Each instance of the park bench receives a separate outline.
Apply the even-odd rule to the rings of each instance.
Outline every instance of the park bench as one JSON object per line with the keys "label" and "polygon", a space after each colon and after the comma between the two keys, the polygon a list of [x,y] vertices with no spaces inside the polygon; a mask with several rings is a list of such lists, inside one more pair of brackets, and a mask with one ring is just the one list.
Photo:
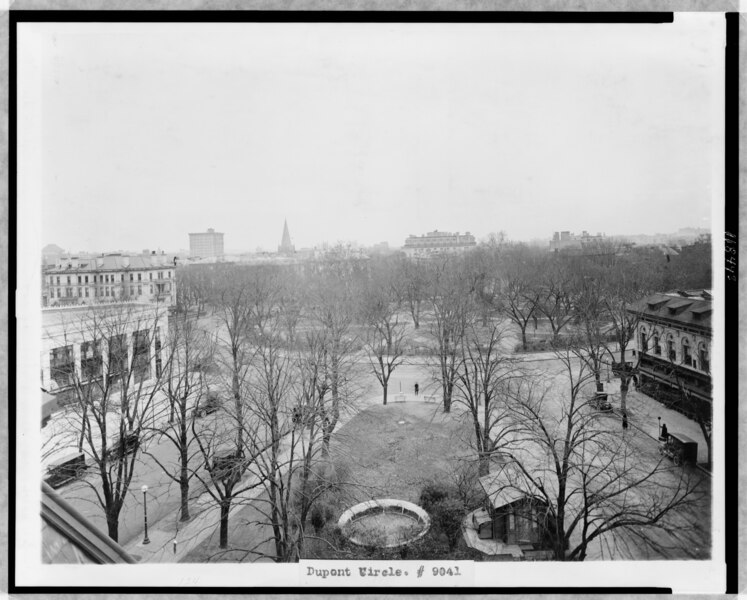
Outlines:
{"label": "park bench", "polygon": [[395,402],[404,402],[406,401],[406,397],[405,394],[403,394],[399,393],[401,394],[396,394],[394,398]]}
{"label": "park bench", "polygon": [[434,395],[424,395],[425,402],[436,402],[436,396]]}

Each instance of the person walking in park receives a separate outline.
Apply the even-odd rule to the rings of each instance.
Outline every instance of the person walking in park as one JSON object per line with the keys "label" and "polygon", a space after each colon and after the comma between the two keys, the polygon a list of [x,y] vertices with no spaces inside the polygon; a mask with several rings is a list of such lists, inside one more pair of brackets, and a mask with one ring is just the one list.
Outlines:
{"label": "person walking in park", "polygon": [[414,385],[414,391],[416,396],[418,396],[419,390],[419,384],[416,382]]}
{"label": "person walking in park", "polygon": [[628,421],[627,414],[624,413],[623,415],[622,424],[623,429],[625,432],[628,428]]}
{"label": "person walking in park", "polygon": [[668,437],[668,432],[666,424],[663,424],[661,428],[660,437],[660,441],[666,441]]}

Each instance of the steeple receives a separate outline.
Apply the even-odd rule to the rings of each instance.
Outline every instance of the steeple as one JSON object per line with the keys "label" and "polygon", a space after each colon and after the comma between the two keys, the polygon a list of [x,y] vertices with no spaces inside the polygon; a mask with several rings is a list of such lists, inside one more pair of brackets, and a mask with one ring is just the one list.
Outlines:
{"label": "steeple", "polygon": [[285,219],[281,244],[278,248],[278,253],[283,254],[292,254],[296,251],[293,245],[292,245],[287,223],[287,219]]}

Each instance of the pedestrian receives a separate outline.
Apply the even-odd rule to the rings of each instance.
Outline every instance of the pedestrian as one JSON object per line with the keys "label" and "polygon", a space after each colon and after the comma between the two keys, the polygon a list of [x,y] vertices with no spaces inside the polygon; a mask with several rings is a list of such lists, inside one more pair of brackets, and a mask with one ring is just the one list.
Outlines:
{"label": "pedestrian", "polygon": [[666,424],[663,424],[661,430],[660,436],[660,440],[665,441],[667,440],[668,436],[668,432]]}
{"label": "pedestrian", "polygon": [[627,415],[625,414],[623,414],[622,425],[624,431],[628,429],[628,422]]}
{"label": "pedestrian", "polygon": [[416,382],[414,385],[414,391],[416,396],[418,396],[419,390],[419,384]]}

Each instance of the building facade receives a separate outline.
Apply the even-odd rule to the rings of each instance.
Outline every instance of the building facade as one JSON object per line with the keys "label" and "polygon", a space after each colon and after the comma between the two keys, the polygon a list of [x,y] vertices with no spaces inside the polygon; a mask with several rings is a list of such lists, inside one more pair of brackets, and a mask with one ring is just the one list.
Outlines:
{"label": "building facade", "polygon": [[552,240],[550,242],[550,251],[569,250],[581,250],[602,242],[605,238],[600,232],[593,236],[586,231],[584,231],[579,235],[574,234],[569,231],[563,231],[559,232],[554,232]]}
{"label": "building facade", "polygon": [[190,256],[194,258],[218,258],[224,256],[224,242],[223,238],[224,234],[219,232],[215,232],[211,227],[206,232],[189,234],[190,240]]}
{"label": "building facade", "polygon": [[446,232],[436,230],[421,236],[409,235],[402,249],[408,257],[415,258],[428,258],[426,257],[448,254],[460,254],[477,246],[476,241],[473,235],[467,232],[465,234]]}
{"label": "building facade", "polygon": [[708,290],[697,290],[653,294],[631,305],[628,310],[637,316],[636,340],[639,353],[639,381],[644,390],[647,385],[663,386],[676,392],[686,391],[691,398],[710,403],[712,399],[711,367],[712,313],[712,296]]}
{"label": "building facade", "polygon": [[163,361],[163,345],[168,335],[168,310],[166,306],[151,303],[122,302],[116,303],[42,309],[42,337],[40,363],[41,388],[54,396],[58,407],[62,407],[74,399],[75,385],[86,386],[105,378],[110,380],[125,376],[135,383],[147,386],[150,381],[161,376]]}
{"label": "building facade", "polygon": [[53,266],[44,269],[42,273],[42,306],[55,307],[127,301],[146,302],[157,302],[171,305],[175,304],[175,287],[176,265],[166,255],[153,253],[133,256],[111,254],[93,258],[63,257]]}

